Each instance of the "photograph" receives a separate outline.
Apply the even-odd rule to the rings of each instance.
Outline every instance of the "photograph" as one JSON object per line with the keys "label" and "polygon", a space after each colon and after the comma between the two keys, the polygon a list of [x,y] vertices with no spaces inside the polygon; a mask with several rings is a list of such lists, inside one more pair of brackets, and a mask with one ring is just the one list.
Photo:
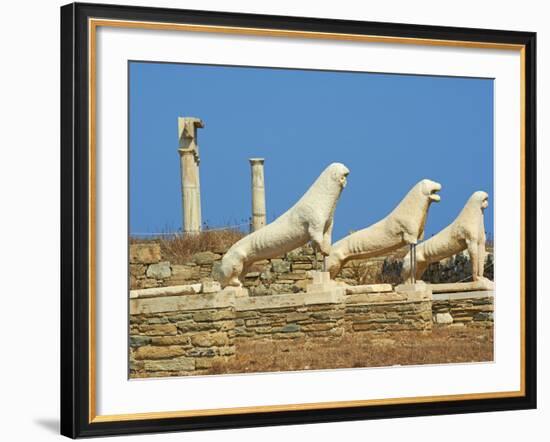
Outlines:
{"label": "photograph", "polygon": [[71,437],[303,424],[536,408],[536,33],[507,26],[466,28],[442,22],[412,24],[385,20],[321,18],[305,13],[299,16],[97,4],[72,4],[61,7],[61,301],[60,368],[61,433]]}
{"label": "photograph", "polygon": [[385,367],[433,364],[489,364],[494,361],[495,249],[494,186],[494,78],[162,62],[128,59],[128,375],[129,379]]}

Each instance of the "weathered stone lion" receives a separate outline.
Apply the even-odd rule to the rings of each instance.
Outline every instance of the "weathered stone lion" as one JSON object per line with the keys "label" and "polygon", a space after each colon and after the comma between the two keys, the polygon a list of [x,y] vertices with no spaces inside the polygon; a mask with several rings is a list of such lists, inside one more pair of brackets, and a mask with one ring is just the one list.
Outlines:
{"label": "weathered stone lion", "polygon": [[347,261],[355,259],[362,259],[382,255],[408,244],[416,244],[423,236],[428,209],[431,203],[440,201],[440,196],[436,194],[441,188],[441,184],[424,178],[413,187],[399,204],[387,217],[368,227],[353,233],[333,244],[331,252],[326,261],[326,267],[332,279],[336,276]]}
{"label": "weathered stone lion", "polygon": [[[483,277],[486,252],[485,248],[486,240],[483,211],[488,207],[488,193],[481,191],[476,191],[472,195],[456,219],[449,225],[434,236],[423,242],[416,247],[416,272],[415,279],[420,279],[428,265],[454,255],[466,249],[469,251],[474,281],[487,280]],[[410,257],[410,251],[405,258],[402,273],[402,277],[407,281],[411,278]]]}
{"label": "weathered stone lion", "polygon": [[242,287],[240,279],[245,275],[252,264],[257,261],[270,258],[286,253],[311,241],[314,247],[326,256],[330,253],[333,218],[336,205],[342,191],[346,184],[346,178],[350,171],[342,164],[334,163],[327,167],[297,203],[273,222],[246,236],[233,245],[223,257],[219,266],[213,271],[213,275],[224,287],[228,285]]}

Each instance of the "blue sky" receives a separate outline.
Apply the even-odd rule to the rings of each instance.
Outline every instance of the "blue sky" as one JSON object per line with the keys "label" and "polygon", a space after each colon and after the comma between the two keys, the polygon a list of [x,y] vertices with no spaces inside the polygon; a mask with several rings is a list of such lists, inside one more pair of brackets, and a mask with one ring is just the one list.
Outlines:
{"label": "blue sky", "polygon": [[336,161],[344,163],[351,171],[336,210],[334,236],[335,241],[354,230],[365,227],[387,215],[413,185],[424,177],[442,183],[441,202],[431,206],[426,227],[427,238],[436,233],[452,221],[473,191],[482,190],[489,192],[490,204],[485,213],[486,230],[492,238],[493,225],[493,79],[484,79],[256,68],[132,62],[129,66],[130,154],[130,233],[145,233],[180,230],[182,223],[177,127],[177,116],[194,116],[204,120],[205,128],[199,130],[201,189],[203,223],[216,227],[246,222],[251,212],[250,168],[248,157],[264,157],[268,223],[281,214],[299,198],[327,165]]}

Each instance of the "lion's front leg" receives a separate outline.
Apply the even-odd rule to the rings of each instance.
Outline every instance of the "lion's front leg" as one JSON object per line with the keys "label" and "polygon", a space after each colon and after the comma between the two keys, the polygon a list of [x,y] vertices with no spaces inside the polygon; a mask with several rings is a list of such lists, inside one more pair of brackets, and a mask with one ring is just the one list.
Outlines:
{"label": "lion's front leg", "polygon": [[330,242],[327,245],[325,242],[324,236],[321,228],[310,225],[308,229],[308,233],[311,239],[314,248],[320,251],[322,255],[327,256],[330,254],[331,247]]}
{"label": "lion's front leg", "polygon": [[324,249],[329,251],[330,252],[326,255],[330,254],[332,241],[333,221],[332,219],[331,219],[326,230],[323,235],[323,245]]}
{"label": "lion's front leg", "polygon": [[473,281],[478,281],[480,272],[479,267],[479,249],[477,241],[473,240],[467,240],[467,249],[470,257],[470,261],[472,266],[472,275]]}

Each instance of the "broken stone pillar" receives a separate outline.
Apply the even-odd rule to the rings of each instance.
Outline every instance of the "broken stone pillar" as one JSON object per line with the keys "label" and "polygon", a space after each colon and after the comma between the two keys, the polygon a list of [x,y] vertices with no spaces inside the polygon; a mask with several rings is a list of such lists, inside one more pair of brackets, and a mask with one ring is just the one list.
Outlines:
{"label": "broken stone pillar", "polygon": [[200,233],[202,224],[201,213],[200,184],[199,165],[200,161],[199,150],[197,139],[197,128],[204,128],[202,120],[192,117],[178,117],[178,128],[179,148],[182,189],[183,221],[183,229],[184,233]]}
{"label": "broken stone pillar", "polygon": [[266,225],[266,211],[265,196],[264,173],[264,158],[252,158],[249,159],[251,166],[252,205],[252,231],[255,231]]}

